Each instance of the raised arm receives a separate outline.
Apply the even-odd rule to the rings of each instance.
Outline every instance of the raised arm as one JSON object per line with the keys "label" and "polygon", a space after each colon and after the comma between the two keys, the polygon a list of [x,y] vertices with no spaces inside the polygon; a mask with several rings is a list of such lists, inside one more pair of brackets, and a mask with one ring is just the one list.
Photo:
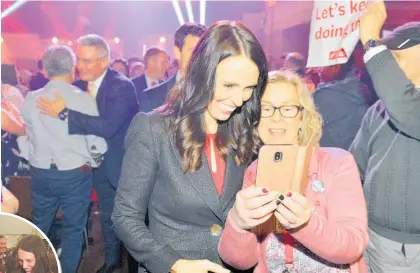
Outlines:
{"label": "raised arm", "polygon": [[[371,47],[366,53],[364,57],[367,69],[371,77],[374,88],[379,97],[384,103],[393,124],[400,130],[413,138],[420,139],[420,128],[419,124],[420,114],[420,109],[419,105],[420,99],[420,86],[416,86],[412,83],[413,78],[409,79],[391,52],[383,45],[381,46]],[[365,46],[370,41],[380,40],[380,31],[387,17],[386,8],[383,0],[379,0],[372,3],[363,17],[360,24],[360,37],[361,41]],[[401,57],[401,64],[409,62],[410,57],[416,58],[414,53],[412,57],[407,51],[412,49],[398,51],[397,55]]]}
{"label": "raised arm", "polygon": [[107,139],[113,136],[128,120],[132,119],[133,115],[138,112],[138,105],[133,84],[130,81],[127,80],[121,81],[116,84],[113,89],[108,95],[107,99],[111,101],[107,105],[107,110],[100,116],[94,116],[81,113],[76,111],[70,110],[68,114],[69,132],[71,134],[82,134],[87,135],[89,134],[99,136]]}
{"label": "raised arm", "polygon": [[419,105],[420,101],[420,89],[415,87],[413,83],[409,80],[397,62],[391,51],[383,47],[383,49],[369,58],[367,58],[366,67],[372,79],[373,85],[379,97],[384,103],[389,114],[391,120],[397,128],[406,134],[420,140],[420,128],[419,124],[420,114],[420,109]]}

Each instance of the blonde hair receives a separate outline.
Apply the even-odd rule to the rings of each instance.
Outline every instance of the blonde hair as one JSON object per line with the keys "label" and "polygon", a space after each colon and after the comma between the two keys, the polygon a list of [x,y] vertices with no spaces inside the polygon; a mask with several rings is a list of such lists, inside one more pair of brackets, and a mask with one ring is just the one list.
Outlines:
{"label": "blonde hair", "polygon": [[[319,147],[319,144],[322,133],[322,119],[321,115],[317,111],[315,105],[313,101],[312,96],[307,87],[305,80],[293,72],[285,70],[281,70],[277,71],[270,71],[268,78],[268,84],[266,85],[277,83],[288,83],[294,85],[298,93],[300,105],[303,107],[302,114],[302,122],[301,129],[302,131],[299,138],[299,146],[306,146],[311,140],[314,147]],[[254,128],[256,129],[258,125]],[[262,95],[264,95],[264,91]]]}

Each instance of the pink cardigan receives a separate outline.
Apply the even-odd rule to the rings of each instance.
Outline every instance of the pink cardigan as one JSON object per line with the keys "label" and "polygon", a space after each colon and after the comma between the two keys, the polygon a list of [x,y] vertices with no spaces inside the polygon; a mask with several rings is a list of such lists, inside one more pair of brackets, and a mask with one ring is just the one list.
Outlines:
{"label": "pink cardigan", "polygon": [[[310,201],[316,213],[313,213],[307,225],[303,228],[291,234],[298,241],[318,256],[337,264],[350,264],[350,273],[363,273],[368,272],[362,255],[368,243],[367,220],[367,210],[358,169],[352,155],[346,151],[336,148],[318,148],[311,159],[307,186],[305,190],[305,195]],[[225,262],[238,269],[245,270],[257,265],[254,271],[256,273],[264,273],[268,272],[266,261],[266,240],[260,241],[254,233],[237,229],[232,223],[229,214],[219,245],[219,254]],[[257,165],[255,161],[247,170],[245,174],[243,188],[254,185]],[[312,191],[312,183],[315,179],[323,182],[325,189],[323,193]]]}

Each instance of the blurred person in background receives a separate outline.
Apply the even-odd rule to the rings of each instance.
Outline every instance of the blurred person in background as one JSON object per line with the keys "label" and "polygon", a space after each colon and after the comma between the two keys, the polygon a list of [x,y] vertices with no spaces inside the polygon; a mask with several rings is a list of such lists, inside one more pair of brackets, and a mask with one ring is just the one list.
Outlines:
{"label": "blurred person in background", "polygon": [[178,73],[179,67],[179,61],[176,59],[172,59],[172,62],[171,60],[170,65],[167,71],[167,74],[168,80],[170,79]]}
{"label": "blurred person in background", "polygon": [[17,136],[21,136],[25,135],[25,128],[24,123],[16,106],[11,102],[2,100],[1,103],[1,177],[3,185],[8,185],[9,177],[18,175],[19,171],[19,163],[21,162],[21,158],[18,156],[19,150],[17,143]]}
{"label": "blurred person in background", "polygon": [[134,62],[130,67],[130,72],[129,74],[131,79],[136,78],[136,77],[144,75],[145,67],[143,63],[141,62]]}
{"label": "blurred person in background", "polygon": [[24,98],[29,90],[29,85],[32,75],[30,71],[26,69],[23,69],[18,71],[18,85],[16,86],[21,92]]}
{"label": "blurred person in background", "polygon": [[18,77],[15,65],[11,64],[1,64],[1,102],[5,101],[10,102],[18,109],[20,109],[22,105],[24,98],[20,90],[17,88],[18,84]]}
{"label": "blurred person in background", "polygon": [[22,268],[19,263],[16,253],[15,248],[9,250],[10,253],[11,254],[6,257],[6,264],[5,269],[6,273],[24,273],[23,269]]}
{"label": "blurred person in background", "polygon": [[4,235],[0,235],[0,264],[5,264],[4,260],[7,255],[7,239]]}
{"label": "blurred person in background", "polygon": [[285,59],[284,62],[283,68],[294,72],[299,75],[299,76],[304,77],[305,71],[305,59],[301,53],[297,52],[292,52],[287,54]]}
{"label": "blurred person in background", "polygon": [[361,125],[364,116],[369,106],[369,91],[366,85],[353,73],[354,61],[353,54],[346,63],[319,68],[320,81],[313,95],[314,102],[324,121],[323,126],[323,133],[320,142],[321,147],[336,147],[348,150],[356,135]]}
{"label": "blurred person in background", "polygon": [[91,196],[93,175],[92,170],[102,164],[102,156],[107,150],[107,145],[105,139],[94,135],[69,135],[69,115],[62,112],[55,118],[45,115],[43,110],[39,109],[37,101],[43,98],[51,99],[62,98],[70,111],[80,111],[93,117],[98,117],[98,110],[94,98],[72,85],[76,61],[73,51],[70,47],[61,45],[52,45],[46,49],[43,55],[45,70],[50,80],[44,87],[28,94],[23,105],[21,113],[22,117],[25,122],[27,135],[18,139],[21,156],[28,160],[31,168],[30,190],[32,206],[32,221],[44,233],[51,236],[51,229],[59,207],[63,213],[62,226],[61,245],[62,251],[60,258],[64,273],[76,273],[83,248],[83,232],[86,225]]}
{"label": "blurred person in background", "polygon": [[32,76],[30,81],[29,86],[30,91],[36,90],[41,88],[45,86],[48,82],[48,80],[46,76],[44,68],[43,69],[43,64],[42,60],[38,60],[37,63],[38,72]]}
{"label": "blurred person in background", "polygon": [[145,70],[144,75],[139,76],[132,79],[134,85],[136,90],[137,96],[140,100],[140,94],[144,89],[150,88],[159,84],[165,77],[166,72],[169,66],[169,57],[168,53],[164,49],[157,47],[152,47],[147,50],[144,58]]}
{"label": "blurred person in background", "polygon": [[308,91],[312,94],[316,89],[320,81],[320,77],[319,72],[317,68],[311,68],[306,70],[304,78],[308,88]]}
{"label": "blurred person in background", "polygon": [[117,58],[119,59],[115,59],[111,62],[110,67],[115,70],[120,72],[120,73],[128,78],[130,77],[129,72],[130,72],[129,69],[128,63],[125,59]]}
{"label": "blurred person in background", "polygon": [[22,273],[20,272],[13,272],[10,270],[10,266],[9,266],[11,254],[7,247],[7,238],[3,235],[0,234],[0,273]]}
{"label": "blurred person in background", "polygon": [[136,56],[132,56],[128,58],[127,61],[129,68],[130,70],[133,65],[134,64],[139,62],[143,63],[144,60],[142,60],[144,59]]}
{"label": "blurred person in background", "polygon": [[284,64],[286,60],[286,58],[289,53],[284,53],[280,56],[278,64],[279,65],[278,69],[280,69],[284,68]]}
{"label": "blurred person in background", "polygon": [[367,87],[368,88],[367,97],[366,95],[367,102],[370,106],[372,105],[379,99],[374,88],[372,80],[365,65],[364,60],[364,54],[365,52],[363,44],[359,41],[356,45],[356,46],[353,52],[354,63],[353,72]]}
{"label": "blurred person in background", "polygon": [[198,42],[201,36],[206,30],[205,26],[194,23],[187,23],[178,28],[179,29],[175,32],[174,39],[175,46],[174,49],[174,55],[175,57],[173,61],[176,61],[178,65],[178,72],[170,79],[154,87],[150,88],[138,93],[140,105],[140,111],[147,112],[151,111],[164,104],[169,92],[175,85],[178,82],[183,78],[189,63],[192,53]]}

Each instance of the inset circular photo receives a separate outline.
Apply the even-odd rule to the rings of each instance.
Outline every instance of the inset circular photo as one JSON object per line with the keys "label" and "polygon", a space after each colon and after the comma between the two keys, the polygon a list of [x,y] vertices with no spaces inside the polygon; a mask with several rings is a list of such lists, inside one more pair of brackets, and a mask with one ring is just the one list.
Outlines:
{"label": "inset circular photo", "polygon": [[0,273],[61,273],[60,265],[57,254],[47,236],[40,231],[40,229],[27,220],[21,217],[7,213],[0,213]]}

